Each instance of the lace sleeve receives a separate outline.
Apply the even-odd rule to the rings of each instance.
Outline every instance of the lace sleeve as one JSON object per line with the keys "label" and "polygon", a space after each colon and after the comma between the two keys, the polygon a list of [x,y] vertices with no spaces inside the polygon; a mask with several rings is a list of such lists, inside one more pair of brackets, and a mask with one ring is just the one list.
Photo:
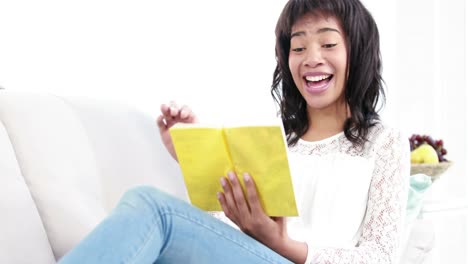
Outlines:
{"label": "lace sleeve", "polygon": [[313,248],[313,245],[309,245],[308,259],[311,259],[311,264],[329,264],[348,263],[373,264],[396,263],[399,251],[399,247],[400,241],[403,235],[403,231],[407,198],[410,163],[409,154],[410,150],[408,140],[395,130],[386,130],[377,139],[373,148],[375,160],[375,166],[373,172],[367,205],[367,209],[363,225],[363,231],[356,247],[350,248]]}

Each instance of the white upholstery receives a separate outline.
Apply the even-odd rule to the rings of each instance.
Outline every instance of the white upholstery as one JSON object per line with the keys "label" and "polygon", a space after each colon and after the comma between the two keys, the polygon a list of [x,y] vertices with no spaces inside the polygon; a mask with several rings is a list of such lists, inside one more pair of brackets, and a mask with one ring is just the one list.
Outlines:
{"label": "white upholstery", "polygon": [[[128,106],[78,97],[61,97],[43,94],[20,94],[0,90],[0,210],[2,214],[0,218],[0,263],[25,264],[53,264],[81,240],[115,205],[125,191],[135,185],[146,184],[152,185],[181,198],[187,200],[186,192],[178,165],[169,155],[162,145],[154,118]],[[406,251],[402,263],[413,263],[422,258],[422,253],[431,249],[430,243],[422,252],[419,248],[427,241],[431,242],[433,237],[422,241],[412,239],[409,244],[413,248]]]}
{"label": "white upholstery", "polygon": [[23,177],[5,127],[1,124],[0,129],[0,179],[1,177],[0,206],[1,213],[0,222],[0,263],[31,263],[31,259],[38,263],[55,263],[50,245],[40,217],[35,204],[31,197],[30,193]]}
{"label": "white upholstery", "polygon": [[0,91],[0,119],[4,125],[0,129],[0,142],[2,157],[0,164],[0,171],[4,188],[0,193],[0,210],[4,213],[0,219],[0,263],[54,263],[76,244],[102,219],[117,202],[125,190],[135,185],[150,184],[185,199],[186,195],[181,174],[176,163],[171,159],[161,144],[154,118],[125,106],[79,98],[62,98],[50,95],[38,94],[17,94]]}

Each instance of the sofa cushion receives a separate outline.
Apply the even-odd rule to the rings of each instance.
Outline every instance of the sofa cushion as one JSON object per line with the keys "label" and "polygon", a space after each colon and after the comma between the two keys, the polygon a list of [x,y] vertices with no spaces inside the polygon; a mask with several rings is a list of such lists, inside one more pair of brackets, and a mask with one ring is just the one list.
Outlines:
{"label": "sofa cushion", "polygon": [[133,186],[145,184],[154,186],[184,200],[188,200],[180,168],[168,153],[162,144],[156,122],[156,118],[136,108],[120,103],[109,101],[92,99],[84,97],[69,97],[62,98],[74,111],[86,131],[96,162],[100,177],[106,209],[110,210],[115,206],[125,191]]}
{"label": "sofa cushion", "polygon": [[[9,139],[8,132],[0,122],[0,176],[1,180],[0,195],[0,210],[2,213],[0,219],[0,263],[6,263],[25,264],[34,263],[47,264],[56,263],[47,236],[40,218],[37,209],[22,175],[15,156],[14,150]],[[4,112],[0,105],[0,121],[4,116]]]}
{"label": "sofa cushion", "polygon": [[[0,96],[1,118],[7,130],[14,148],[19,166],[35,202],[56,259],[60,258],[81,240],[107,214],[102,205],[102,186],[99,180],[94,156],[84,129],[73,110],[59,98],[50,95],[16,94],[2,92]],[[24,251],[19,244],[15,246]]]}

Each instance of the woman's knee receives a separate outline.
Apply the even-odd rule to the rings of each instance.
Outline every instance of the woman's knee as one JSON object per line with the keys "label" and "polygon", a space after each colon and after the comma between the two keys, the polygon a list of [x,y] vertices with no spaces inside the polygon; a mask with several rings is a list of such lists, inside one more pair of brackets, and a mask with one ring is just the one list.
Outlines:
{"label": "woman's knee", "polygon": [[121,204],[132,207],[142,209],[153,209],[157,207],[157,203],[165,199],[166,194],[160,190],[154,187],[150,186],[137,186],[130,189],[126,191],[121,200],[120,203]]}
{"label": "woman's knee", "polygon": [[157,196],[161,194],[159,193],[163,193],[157,188],[152,186],[146,185],[139,185],[141,186],[136,186],[129,189],[128,189],[124,195],[124,197],[127,196],[134,197],[134,196],[138,197],[147,196]]}
{"label": "woman's knee", "polygon": [[155,212],[164,213],[178,211],[182,211],[186,210],[188,205],[187,203],[156,188],[151,186],[138,186],[130,189],[125,193],[119,204],[119,208],[121,206],[134,209],[143,214],[150,213],[154,214]]}

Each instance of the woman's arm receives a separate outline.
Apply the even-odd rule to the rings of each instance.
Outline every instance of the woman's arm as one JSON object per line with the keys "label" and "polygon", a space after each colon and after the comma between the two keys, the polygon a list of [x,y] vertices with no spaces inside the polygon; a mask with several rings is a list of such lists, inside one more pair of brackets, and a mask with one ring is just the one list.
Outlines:
{"label": "woman's arm", "polygon": [[410,149],[408,140],[395,130],[388,130],[381,134],[374,147],[375,159],[375,165],[372,178],[367,205],[362,234],[356,247],[352,248],[313,248],[313,244],[309,242],[309,255],[310,263],[318,264],[327,263],[337,264],[342,263],[367,263],[372,264],[377,263],[381,264],[390,263],[395,263],[403,231],[408,191],[410,163],[409,153]]}

